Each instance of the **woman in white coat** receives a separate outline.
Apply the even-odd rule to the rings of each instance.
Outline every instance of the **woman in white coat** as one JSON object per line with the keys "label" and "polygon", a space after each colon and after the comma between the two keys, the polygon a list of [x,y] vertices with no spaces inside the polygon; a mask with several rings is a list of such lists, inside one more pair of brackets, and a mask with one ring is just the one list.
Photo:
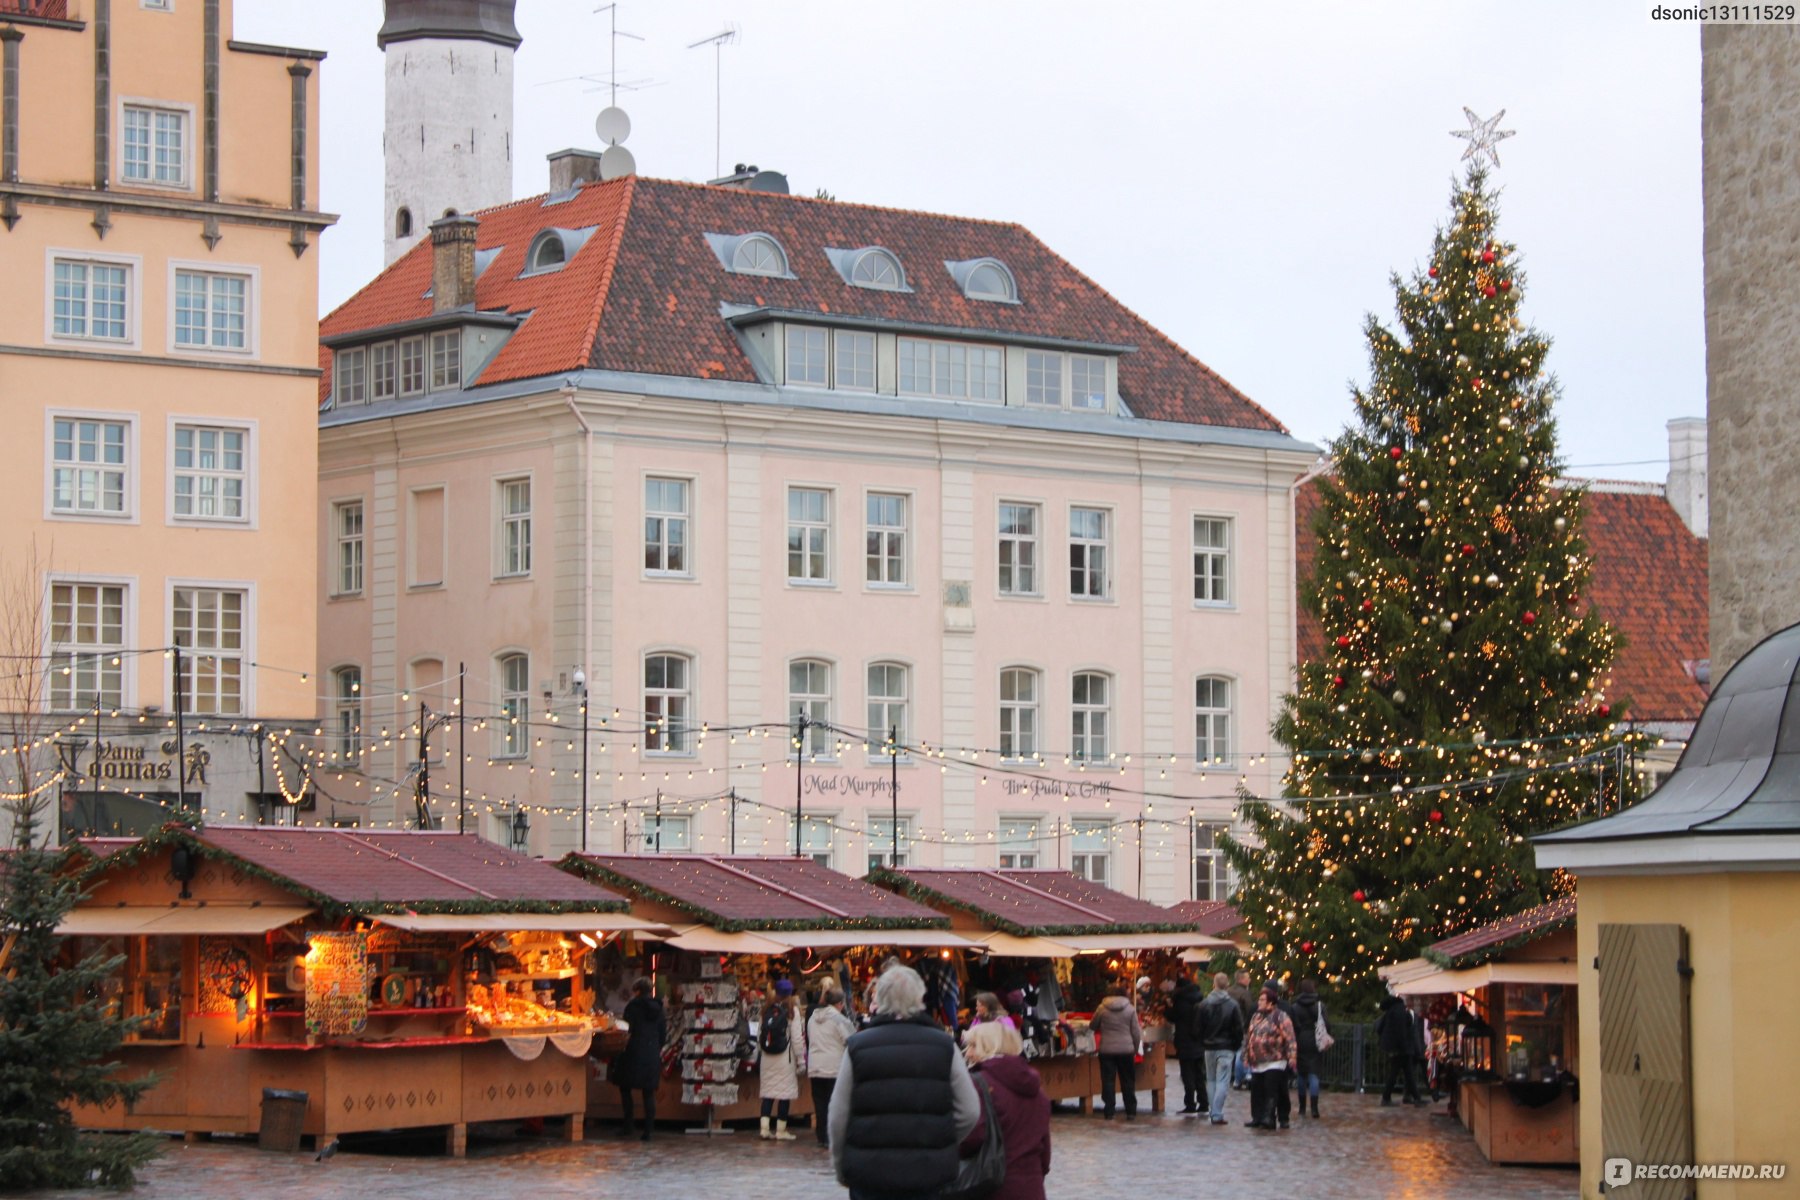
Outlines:
{"label": "woman in white coat", "polygon": [[827,975],[822,984],[819,1004],[808,1019],[806,1028],[807,1048],[806,1068],[812,1097],[817,1141],[822,1146],[828,1145],[827,1114],[847,1039],[856,1032],[856,1024],[842,1011],[845,997],[837,980]]}
{"label": "woman in white coat", "polygon": [[774,986],[776,996],[763,1013],[759,1042],[762,1052],[760,1071],[760,1138],[792,1141],[796,1137],[787,1130],[791,1102],[799,1096],[798,1076],[806,1057],[806,1026],[796,1019],[793,982],[782,978]]}

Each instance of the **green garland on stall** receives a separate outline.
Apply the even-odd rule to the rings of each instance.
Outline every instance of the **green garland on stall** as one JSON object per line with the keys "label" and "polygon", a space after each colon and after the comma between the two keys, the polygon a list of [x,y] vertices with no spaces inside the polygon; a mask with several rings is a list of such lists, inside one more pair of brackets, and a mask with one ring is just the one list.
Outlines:
{"label": "green garland on stall", "polygon": [[1189,922],[1143,922],[1087,924],[1074,925],[1068,924],[1028,925],[1009,919],[974,902],[960,900],[935,890],[889,868],[873,868],[867,877],[868,882],[891,888],[908,898],[927,905],[944,904],[980,916],[985,923],[1003,932],[1022,937],[1084,936],[1113,933],[1126,934],[1151,933],[1190,934],[1199,932],[1196,924]]}

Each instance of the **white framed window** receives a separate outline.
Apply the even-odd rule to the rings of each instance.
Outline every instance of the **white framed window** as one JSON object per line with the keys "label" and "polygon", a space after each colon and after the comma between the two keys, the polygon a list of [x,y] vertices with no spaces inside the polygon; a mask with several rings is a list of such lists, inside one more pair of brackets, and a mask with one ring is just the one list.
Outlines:
{"label": "white framed window", "polygon": [[652,812],[643,815],[641,846],[645,853],[676,853],[689,851],[692,847],[691,818],[685,815],[659,815]]}
{"label": "white framed window", "polygon": [[1065,359],[1063,353],[1033,350],[1026,353],[1026,404],[1060,408],[1063,404]]}
{"label": "white framed window", "polygon": [[241,426],[218,426],[176,423],[172,432],[172,515],[179,520],[214,522],[243,522],[248,519],[251,469],[251,431]]}
{"label": "white framed window", "polygon": [[1110,514],[1105,508],[1073,507],[1070,511],[1070,596],[1083,599],[1107,599],[1110,595],[1110,564],[1109,560]]}
{"label": "white framed window", "polygon": [[566,248],[560,235],[552,229],[539,234],[527,254],[528,266],[525,274],[535,274],[559,270],[566,264]]}
{"label": "white framed window", "polygon": [[1041,510],[1039,504],[1002,502],[998,511],[998,587],[1001,595],[1034,596],[1040,594],[1038,575],[1038,542]]}
{"label": "white framed window", "polygon": [[828,583],[832,580],[830,554],[832,492],[828,489],[805,487],[789,487],[788,492],[787,557],[789,582]]}
{"label": "white framed window", "polygon": [[1110,741],[1110,677],[1101,672],[1078,672],[1072,678],[1072,755],[1077,762],[1091,763],[1107,761]]}
{"label": "white framed window", "polygon": [[[835,835],[834,825],[835,815],[809,814],[801,820],[799,844],[802,856],[810,858],[821,867],[833,868]],[[788,835],[792,836],[791,826]]]}
{"label": "white framed window", "polygon": [[497,480],[498,550],[497,574],[501,577],[529,576],[532,568],[532,482],[529,476]]}
{"label": "white framed window", "polygon": [[496,659],[498,712],[493,740],[494,758],[521,758],[526,755],[531,742],[530,725],[530,659],[526,653],[510,653]]}
{"label": "white framed window", "polygon": [[907,563],[908,497],[904,494],[872,492],[866,495],[865,556],[866,560],[865,581],[872,586],[903,588],[909,585]]}
{"label": "white framed window", "polygon": [[334,503],[332,507],[332,534],[335,548],[334,559],[334,595],[345,596],[358,595],[363,591],[365,550],[364,539],[364,503],[359,499]]}
{"label": "white framed window", "polygon": [[868,868],[872,870],[885,866],[900,868],[908,866],[910,860],[911,816],[901,816],[896,820],[891,813],[886,815],[871,815],[867,820]]}
{"label": "white framed window", "polygon": [[833,332],[834,354],[834,384],[839,389],[874,392],[877,385],[876,362],[876,339],[873,333],[843,330]]}
{"label": "white framed window", "polygon": [[832,699],[832,665],[822,660],[800,659],[789,662],[788,707],[790,720],[797,738],[802,717],[808,722],[803,745],[791,748],[814,760],[835,758],[835,734],[830,727]]}
{"label": "white framed window", "polygon": [[644,687],[645,753],[653,755],[688,755],[692,750],[690,723],[692,695],[692,661],[685,656],[669,652],[647,655],[644,661]]}
{"label": "white framed window", "polygon": [[1219,840],[1221,835],[1229,832],[1229,824],[1222,822],[1198,822],[1194,829],[1194,877],[1193,898],[1197,900],[1226,900],[1230,898],[1232,882],[1229,864]]}
{"label": "white framed window", "polygon": [[870,754],[872,758],[886,759],[889,755],[889,738],[893,737],[903,759],[907,757],[904,748],[908,744],[909,732],[908,719],[909,671],[905,665],[891,662],[869,664],[867,671],[867,713]]}
{"label": "white framed window", "polygon": [[333,713],[332,736],[340,764],[354,766],[359,762],[363,716],[362,673],[358,666],[343,666],[333,672]]}
{"label": "white framed window", "polygon": [[124,658],[128,587],[122,583],[58,580],[50,585],[48,700],[51,711],[72,712],[88,709],[115,710],[124,707]]}
{"label": "white framed window", "polygon": [[392,400],[398,393],[398,345],[392,342],[383,342],[369,348],[369,393],[372,400]]}
{"label": "white framed window", "polygon": [[1039,709],[1039,675],[1035,670],[1027,668],[1007,668],[999,674],[999,719],[1000,755],[1003,760],[1020,761],[1034,758],[1038,751]]}
{"label": "white framed window", "polygon": [[459,330],[436,331],[430,335],[430,356],[431,362],[430,389],[434,391],[459,389],[463,382],[461,359],[461,334]]}
{"label": "white framed window", "polygon": [[140,0],[140,7],[148,10],[164,12],[173,12],[174,0]]}
{"label": "white framed window", "polygon": [[1016,284],[1008,269],[996,260],[990,260],[977,265],[967,273],[963,294],[972,299],[1011,302],[1017,301]]}
{"label": "white framed window", "polygon": [[249,599],[247,590],[215,587],[177,586],[172,589],[171,616],[172,644],[186,651],[181,658],[185,711],[200,716],[239,716],[247,711],[246,659],[248,639]]}
{"label": "white framed window", "polygon": [[258,272],[252,270],[218,271],[195,264],[171,263],[173,307],[171,343],[176,350],[248,353],[255,351],[255,297]]}
{"label": "white framed window", "polygon": [[1097,356],[1071,354],[1070,359],[1070,404],[1073,409],[1104,411],[1107,407],[1107,364],[1105,359]]}
{"label": "white framed window", "polygon": [[335,406],[359,405],[368,403],[367,358],[367,349],[362,347],[337,349],[334,353],[334,369],[335,379],[333,397]]}
{"label": "white framed window", "polygon": [[60,515],[128,517],[131,508],[132,426],[131,421],[63,415],[50,418],[51,511]]}
{"label": "white framed window", "polygon": [[126,102],[122,104],[120,178],[124,183],[169,188],[190,188],[191,111],[182,107]]}
{"label": "white framed window", "polygon": [[1231,756],[1232,684],[1230,679],[1218,676],[1202,676],[1196,679],[1195,694],[1195,750],[1196,766],[1203,768],[1210,763],[1228,762]]}
{"label": "white framed window", "polygon": [[1227,605],[1231,603],[1231,559],[1232,521],[1228,517],[1196,516],[1194,520],[1194,600],[1196,604],[1213,605]]}
{"label": "white framed window", "polygon": [[398,376],[398,394],[403,397],[422,394],[425,390],[425,339],[421,335],[400,340],[398,344],[399,371]]}
{"label": "white framed window", "polygon": [[734,273],[784,277],[789,274],[787,259],[784,251],[772,237],[764,234],[754,234],[745,237],[738,243],[733,253],[731,269]]}
{"label": "white framed window", "polygon": [[688,576],[692,574],[689,543],[690,505],[690,480],[649,476],[645,482],[645,572],[654,575]]}
{"label": "white framed window", "polygon": [[997,833],[997,866],[1001,869],[1036,869],[1039,865],[1040,854],[1039,841],[1039,822],[1037,818],[1021,816],[1015,817],[1001,816]]}
{"label": "white framed window", "polygon": [[906,290],[904,271],[899,261],[892,253],[880,248],[873,247],[861,251],[855,258],[851,268],[849,279],[852,285],[880,290]]}
{"label": "white framed window", "polygon": [[1001,348],[903,337],[897,340],[899,375],[898,388],[899,394],[949,399],[969,399],[999,402],[1004,396],[1004,356]]}
{"label": "white framed window", "polygon": [[1072,823],[1070,869],[1077,876],[1103,885],[1108,883],[1111,873],[1111,822],[1103,820],[1077,820]]}
{"label": "white framed window", "polygon": [[829,382],[829,338],[827,329],[810,326],[790,325],[786,327],[785,359],[787,384],[794,385],[826,387]]}
{"label": "white framed window", "polygon": [[48,264],[47,340],[92,341],[136,346],[136,260],[51,251]]}

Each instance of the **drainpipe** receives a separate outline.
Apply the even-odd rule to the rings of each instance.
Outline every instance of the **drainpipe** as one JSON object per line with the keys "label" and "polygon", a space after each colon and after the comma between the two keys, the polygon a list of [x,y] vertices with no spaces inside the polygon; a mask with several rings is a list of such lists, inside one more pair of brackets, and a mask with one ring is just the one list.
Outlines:
{"label": "drainpipe", "polygon": [[[571,414],[581,429],[583,437],[581,457],[582,486],[579,492],[581,499],[581,513],[578,527],[582,541],[581,557],[582,569],[582,611],[581,662],[591,682],[597,664],[592,662],[592,584],[591,565],[592,543],[590,524],[591,518],[591,453],[592,429],[579,409],[576,398],[577,389],[572,379],[565,379],[561,392]],[[587,726],[584,718],[583,767],[582,785],[584,789],[590,784],[586,777]],[[583,705],[591,712],[591,692],[584,687]],[[586,813],[582,837],[583,849],[587,846]]]}

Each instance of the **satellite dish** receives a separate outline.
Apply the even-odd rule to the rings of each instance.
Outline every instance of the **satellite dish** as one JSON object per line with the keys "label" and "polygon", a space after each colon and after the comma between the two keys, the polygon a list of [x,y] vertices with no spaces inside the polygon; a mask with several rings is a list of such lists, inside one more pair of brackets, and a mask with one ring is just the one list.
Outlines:
{"label": "satellite dish", "polygon": [[600,177],[604,182],[636,174],[635,158],[623,145],[612,144],[600,155]]}
{"label": "satellite dish", "polygon": [[595,131],[600,140],[609,146],[623,143],[629,136],[631,128],[630,119],[623,109],[610,105],[596,116]]}

